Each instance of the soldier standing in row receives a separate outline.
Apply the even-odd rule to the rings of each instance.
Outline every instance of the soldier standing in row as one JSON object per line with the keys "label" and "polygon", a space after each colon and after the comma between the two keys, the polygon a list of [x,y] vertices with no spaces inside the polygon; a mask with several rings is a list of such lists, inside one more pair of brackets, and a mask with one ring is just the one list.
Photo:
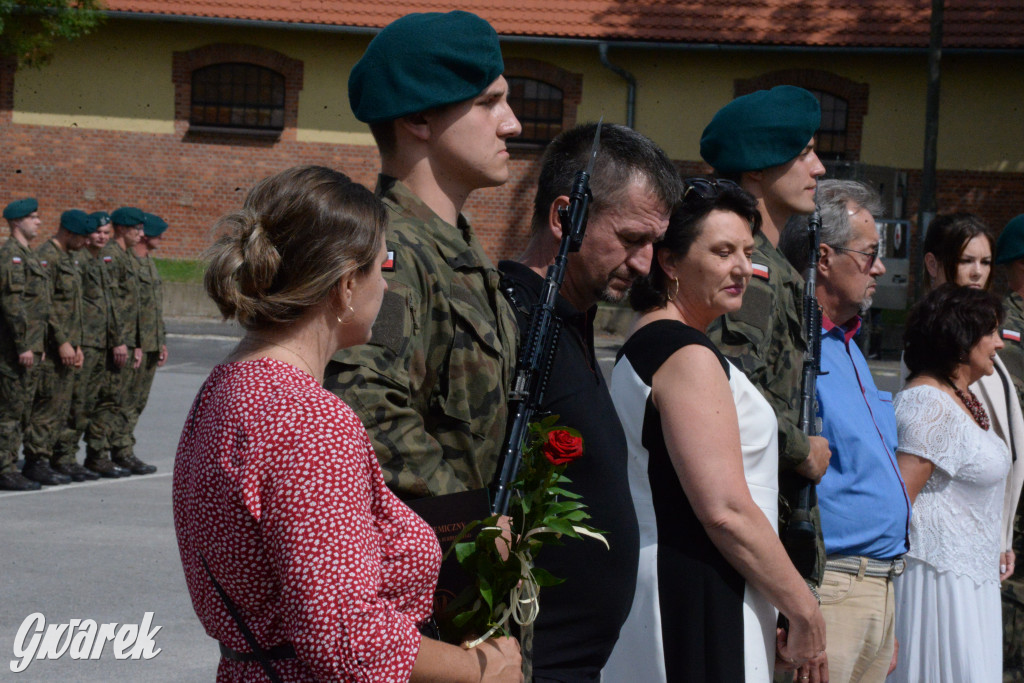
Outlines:
{"label": "soldier standing in row", "polygon": [[119,468],[99,466],[99,470],[90,468],[96,461],[94,454],[106,449],[106,435],[97,434],[98,423],[93,418],[100,390],[104,383],[108,350],[108,339],[114,339],[117,322],[114,316],[111,294],[112,284],[110,276],[112,256],[101,257],[100,252],[111,239],[112,231],[109,214],[99,211],[89,215],[99,226],[90,236],[85,249],[79,252],[79,266],[82,283],[82,346],[83,364],[76,376],[67,427],[54,449],[55,458],[64,459],[77,453],[80,440],[85,433],[87,445],[86,470],[97,476],[112,478],[122,476]]}
{"label": "soldier standing in row", "polygon": [[135,207],[121,207],[110,214],[115,236],[99,254],[110,268],[111,297],[118,326],[109,342],[112,346],[103,387],[100,394],[94,419],[98,433],[105,435],[105,443],[87,444],[87,467],[100,474],[147,474],[156,470],[134,457],[125,406],[133,374],[141,363],[142,351],[139,345],[139,292],[134,258],[128,252],[141,239],[145,214]]}
{"label": "soldier standing in row", "polygon": [[45,273],[28,245],[37,235],[41,221],[38,212],[38,201],[28,198],[11,202],[2,211],[10,230],[10,237],[0,248],[0,490],[39,490],[40,484],[25,478],[16,466],[35,391],[37,378],[36,363],[42,359],[44,351],[45,327],[50,308],[49,292]]}
{"label": "soldier standing in row", "polygon": [[472,191],[504,184],[510,175],[507,141],[522,130],[508,103],[508,88],[497,34],[487,22],[472,13],[457,12],[410,14],[392,23],[374,38],[349,77],[349,98],[356,118],[369,124],[380,151],[382,171],[376,191],[388,208],[387,249],[391,258],[383,269],[388,286],[369,344],[340,351],[326,368],[325,385],[355,410],[365,424],[389,486],[405,499],[481,489],[492,482],[504,438],[507,410],[506,395],[515,363],[517,327],[513,311],[500,290],[499,276],[461,210]]}
{"label": "soldier standing in row", "polygon": [[24,445],[25,463],[23,469],[24,476],[40,484],[51,485],[95,479],[99,477],[78,464],[73,453],[56,454],[55,447],[65,430],[70,409],[75,377],[82,364],[82,291],[77,252],[82,249],[99,224],[80,209],[62,212],[57,234],[36,249],[37,259],[47,274],[50,288],[51,312],[49,317],[45,359],[38,369],[39,378]]}
{"label": "soldier standing in row", "polygon": [[[133,376],[125,407],[128,433],[134,450],[135,438],[134,433],[139,417],[146,406],[157,368],[163,366],[167,358],[167,348],[165,342],[165,330],[162,310],[163,296],[162,281],[150,252],[157,249],[168,224],[155,214],[145,213],[144,218],[143,236],[131,249],[138,281],[139,303],[139,341],[143,359]],[[139,462],[135,469],[149,469],[154,472],[156,467]]]}

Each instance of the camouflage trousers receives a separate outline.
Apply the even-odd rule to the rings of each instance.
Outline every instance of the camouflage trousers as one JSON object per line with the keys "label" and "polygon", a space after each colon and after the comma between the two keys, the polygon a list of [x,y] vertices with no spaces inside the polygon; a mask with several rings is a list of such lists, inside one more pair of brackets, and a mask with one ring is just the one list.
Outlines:
{"label": "camouflage trousers", "polygon": [[24,452],[26,464],[40,460],[51,461],[54,452],[54,448],[66,427],[67,416],[69,412],[75,377],[77,370],[62,363],[55,349],[39,367],[36,391],[24,439]]}
{"label": "camouflage trousers", "polygon": [[109,354],[106,359],[104,377],[100,389],[95,411],[91,421],[96,423],[95,431],[106,436],[102,449],[94,449],[95,444],[90,444],[87,436],[87,458],[101,457],[104,451],[109,451],[112,457],[119,457],[131,453],[132,446],[131,433],[128,427],[128,408],[127,404],[135,371],[132,367],[131,351],[129,358],[123,367],[117,368]]}
{"label": "camouflage trousers", "polygon": [[[16,364],[10,365],[4,360],[0,360],[0,474],[16,471],[16,465],[31,411],[39,374],[37,366],[27,370]],[[40,363],[38,354],[35,363]]]}
{"label": "camouflage trousers", "polygon": [[126,425],[133,447],[136,442],[134,432],[140,416],[146,407],[159,361],[160,351],[144,352],[140,367],[135,370],[126,401]]}
{"label": "camouflage trousers", "polygon": [[74,462],[77,453],[79,442],[84,435],[89,450],[102,452],[109,449],[106,435],[99,430],[100,425],[93,418],[106,372],[105,360],[109,352],[105,349],[82,346],[84,358],[83,367],[76,373],[72,398],[67,424],[54,449],[54,457],[57,463]]}

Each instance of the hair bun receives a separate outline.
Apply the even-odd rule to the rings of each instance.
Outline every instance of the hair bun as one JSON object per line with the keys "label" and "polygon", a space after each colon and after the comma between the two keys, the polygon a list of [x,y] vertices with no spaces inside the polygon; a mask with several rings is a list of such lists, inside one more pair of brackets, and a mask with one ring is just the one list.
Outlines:
{"label": "hair bun", "polygon": [[281,263],[281,256],[264,229],[258,217],[251,213],[245,211],[240,217],[238,241],[241,260],[235,275],[241,295],[248,297],[261,297],[272,287]]}

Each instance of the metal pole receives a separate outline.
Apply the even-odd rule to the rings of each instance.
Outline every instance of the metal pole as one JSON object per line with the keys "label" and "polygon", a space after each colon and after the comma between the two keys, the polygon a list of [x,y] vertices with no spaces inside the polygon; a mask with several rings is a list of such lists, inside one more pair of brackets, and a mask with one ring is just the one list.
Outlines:
{"label": "metal pole", "polygon": [[[941,69],[940,64],[942,47],[944,0],[932,0],[932,7],[929,51],[928,56],[928,82],[926,106],[925,138],[918,225],[918,239],[913,266],[915,273],[923,274],[923,242],[929,226],[937,211],[936,185],[937,145],[939,118]],[[916,284],[917,299],[923,296],[923,275],[918,275]]]}

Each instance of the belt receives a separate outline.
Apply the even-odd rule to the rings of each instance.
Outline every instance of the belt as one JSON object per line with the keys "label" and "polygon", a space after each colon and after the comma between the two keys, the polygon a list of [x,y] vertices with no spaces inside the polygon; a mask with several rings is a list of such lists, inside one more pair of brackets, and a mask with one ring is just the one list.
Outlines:
{"label": "belt", "polygon": [[902,556],[891,560],[879,560],[858,556],[844,556],[836,555],[828,557],[825,566],[826,570],[834,571],[856,575],[859,577],[866,576],[888,578],[899,576],[905,571],[906,563]]}
{"label": "belt", "polygon": [[244,653],[233,650],[222,643],[218,641],[221,656],[230,660],[242,662],[249,662],[270,661],[292,659],[298,658],[294,649],[291,643],[283,643],[263,651],[263,656],[253,653]]}

